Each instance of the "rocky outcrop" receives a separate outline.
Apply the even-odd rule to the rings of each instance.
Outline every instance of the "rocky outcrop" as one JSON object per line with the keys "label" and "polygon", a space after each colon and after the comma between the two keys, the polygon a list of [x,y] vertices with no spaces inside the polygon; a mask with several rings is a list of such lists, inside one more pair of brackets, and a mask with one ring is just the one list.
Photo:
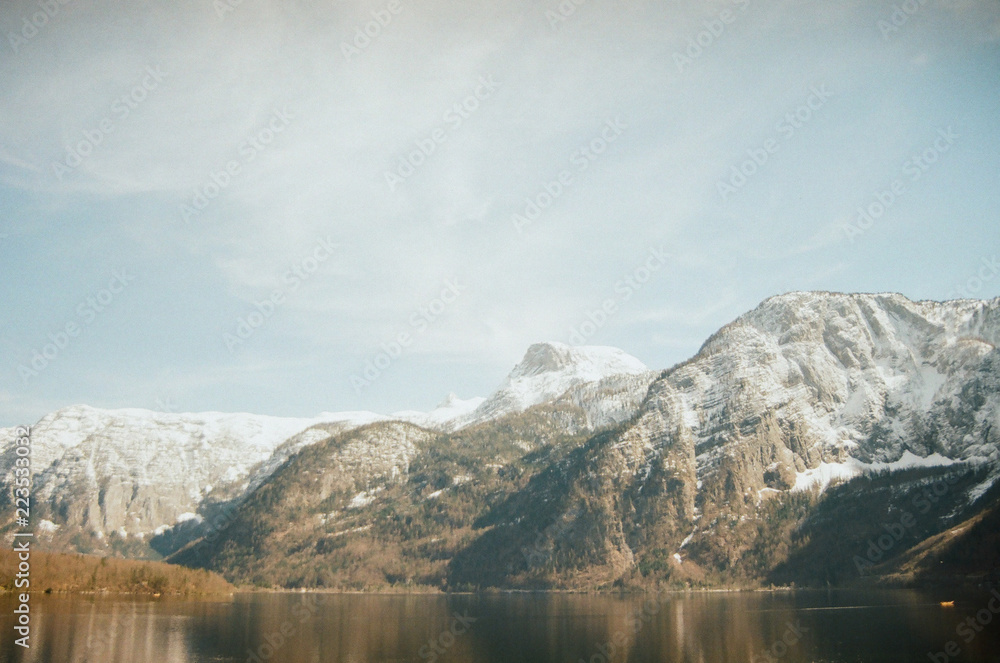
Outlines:
{"label": "rocky outcrop", "polygon": [[[560,560],[559,550],[582,549],[573,527],[552,528],[550,524],[587,518],[600,524],[582,548],[597,550],[580,564],[550,563],[547,580],[576,586],[600,567],[605,580],[626,577],[640,567],[681,566],[688,561],[721,569],[737,564],[754,544],[766,501],[777,496],[825,488],[831,480],[851,478],[869,469],[887,470],[958,463],[995,463],[1000,455],[997,433],[1000,414],[1000,355],[994,347],[1000,335],[1000,301],[912,302],[899,295],[845,295],[826,293],[794,293],[770,299],[713,335],[694,358],[663,373],[650,388],[636,418],[616,434],[598,438],[560,470],[565,496],[553,496],[545,478],[532,483],[485,535],[483,544],[455,562],[453,579],[461,583],[482,580],[472,568],[485,557],[516,558],[508,552],[538,532],[550,532],[551,560]],[[508,575],[487,580],[503,583],[533,575],[528,562],[509,565]],[[526,522],[515,508],[534,502],[544,505],[536,517]]]}

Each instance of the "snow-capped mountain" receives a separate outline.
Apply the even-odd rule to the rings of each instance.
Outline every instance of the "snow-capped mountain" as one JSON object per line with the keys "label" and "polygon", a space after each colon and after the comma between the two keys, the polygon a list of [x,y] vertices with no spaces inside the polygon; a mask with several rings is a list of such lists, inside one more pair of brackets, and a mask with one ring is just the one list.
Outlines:
{"label": "snow-capped mountain", "polygon": [[[312,418],[285,418],[246,414],[202,413],[162,413],[139,409],[104,410],[85,406],[71,406],[47,415],[32,428],[32,456],[37,512],[51,532],[61,529],[67,537],[80,530],[102,538],[114,531],[122,536],[148,537],[179,523],[200,519],[203,503],[239,499],[262,484],[282,464],[304,448],[338,434],[375,422],[405,421],[433,431],[451,431],[565,396],[572,399],[574,390],[588,390],[589,398],[578,392],[575,400],[594,427],[621,421],[635,412],[653,375],[637,360],[614,348],[572,348],[559,344],[534,345],[491,398],[461,399],[452,393],[431,412],[405,411],[386,416],[367,411],[326,412]],[[15,430],[0,428],[0,456],[11,453]]]}
{"label": "snow-capped mountain", "polygon": [[798,462],[788,457],[773,460],[800,474],[818,461],[834,462],[853,457],[865,462],[897,462],[907,449],[922,458],[937,452],[950,459],[997,459],[1000,428],[1000,395],[997,391],[996,344],[1000,339],[1000,301],[912,302],[899,295],[839,295],[824,293],[793,293],[770,299],[713,336],[692,361],[669,372],[655,387],[659,408],[693,434],[699,477],[714,470],[730,445],[737,443],[767,415],[812,444],[798,453]]}
{"label": "snow-capped mountain", "polygon": [[[484,422],[509,414],[522,412],[535,405],[554,401],[562,397],[575,400],[576,404],[587,409],[596,428],[620,422],[632,414],[655,375],[641,361],[617,348],[598,346],[570,346],[556,341],[531,345],[522,360],[512,370],[497,390],[470,413],[455,420],[453,426],[457,428]],[[631,406],[622,406],[622,394],[630,402]],[[574,392],[582,393],[574,398]]]}
{"label": "snow-capped mountain", "polygon": [[[855,558],[909,512],[915,525],[892,544],[910,568],[945,568],[924,554],[952,532],[970,532],[1000,504],[1000,491],[993,487],[1000,465],[1000,356],[995,347],[1000,331],[1000,302],[912,302],[901,296],[794,293],[770,299],[716,333],[691,360],[656,374],[618,350],[534,345],[496,392],[475,409],[458,435],[423,436],[423,428],[386,433],[386,440],[413,439],[397,454],[391,475],[366,462],[382,434],[369,428],[308,448],[250,498],[229,530],[207,547],[203,562],[181,554],[178,561],[205,565],[242,581],[351,587],[374,582],[398,583],[414,577],[436,578],[441,586],[589,587],[693,582],[726,583],[736,580],[835,583],[859,577]],[[958,542],[974,570],[990,540],[972,536]],[[340,450],[359,443],[358,464],[344,463]],[[302,514],[294,523],[280,518],[285,506]],[[379,550],[378,561],[368,561],[365,551]]]}
{"label": "snow-capped mountain", "polygon": [[[658,373],[618,349],[535,344],[488,399],[448,399],[430,413],[326,413],[314,419],[289,420],[249,415],[181,415],[68,408],[39,421],[33,435],[38,510],[57,543],[70,548],[73,532],[148,534],[181,523],[159,538],[182,560],[206,527],[191,524],[226,501],[240,500],[232,529],[201,549],[207,557],[195,563],[262,582],[366,586],[390,567],[395,579],[415,570],[442,583],[587,586],[653,577],[681,582],[708,578],[804,578],[832,582],[855,569],[850,555],[889,522],[899,522],[903,508],[918,509],[920,491],[937,490],[900,553],[912,546],[911,564],[930,568],[923,551],[939,548],[943,531],[968,532],[1000,506],[1000,301],[915,302],[894,294],[793,293],[771,298],[715,333],[690,360]],[[299,511],[294,523],[271,511],[279,502]],[[786,561],[801,575],[771,576]],[[365,552],[378,549],[381,562],[368,564]],[[265,521],[275,534],[271,539],[257,531]]]}
{"label": "snow-capped mountain", "polygon": [[[248,487],[248,476],[268,461],[283,442],[317,424],[318,420],[273,417],[248,414],[201,413],[197,414],[162,413],[139,409],[104,410],[81,405],[64,408],[44,417],[32,429],[32,458],[37,514],[69,529],[79,528],[98,534],[147,535],[161,527],[193,517],[200,503],[209,496],[220,498],[236,496]],[[9,449],[14,429],[0,429],[0,449]],[[352,426],[363,422],[342,415],[328,421]]]}
{"label": "snow-capped mountain", "polygon": [[[101,538],[108,534],[148,536],[180,522],[195,519],[203,501],[234,499],[254,488],[294,453],[337,432],[390,418],[370,412],[324,413],[314,418],[287,418],[239,413],[163,413],[140,409],[105,410],[77,404],[48,414],[32,427],[32,467],[35,486],[36,512],[49,530],[84,531]],[[463,408],[455,403],[427,414],[407,413],[429,427],[442,424],[479,403],[475,400]],[[0,456],[6,461],[12,450],[15,428],[0,429]],[[13,468],[13,461],[3,467]]]}
{"label": "snow-capped mountain", "polygon": [[692,469],[703,486],[725,481],[753,492],[754,500],[762,489],[802,489],[859,474],[864,467],[903,467],[911,457],[939,459],[939,465],[955,461],[996,461],[1000,456],[1000,381],[996,344],[1000,339],[1000,301],[913,302],[896,294],[844,295],[825,293],[793,293],[769,299],[710,338],[695,358],[667,372],[653,387],[632,435],[639,439],[661,439],[670,432],[669,447],[687,439]]}
{"label": "snow-capped mountain", "polygon": [[[511,499],[506,523],[482,538],[481,547],[455,577],[464,582],[485,578],[475,568],[504,568],[498,578],[507,577],[510,565],[529,571],[511,548],[550,522],[561,523],[546,545],[574,557],[579,550],[595,551],[580,568],[590,577],[621,578],[642,564],[659,564],[664,550],[674,553],[678,565],[690,554],[701,566],[732,567],[754,546],[769,499],[818,488],[868,472],[907,469],[969,472],[970,484],[949,491],[951,518],[971,507],[997,481],[1000,444],[1000,301],[914,302],[895,294],[793,293],[772,298],[714,334],[692,359],[664,372],[650,387],[647,398],[627,428],[588,447],[587,452]],[[519,514],[532,503],[546,505],[534,521],[522,520]],[[582,523],[599,523],[599,538],[581,534]]]}

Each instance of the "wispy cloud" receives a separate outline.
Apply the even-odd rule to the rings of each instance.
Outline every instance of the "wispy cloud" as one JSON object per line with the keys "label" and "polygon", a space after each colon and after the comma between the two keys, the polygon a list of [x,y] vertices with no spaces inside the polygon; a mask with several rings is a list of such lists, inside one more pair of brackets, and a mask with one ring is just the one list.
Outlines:
{"label": "wispy cloud", "polygon": [[[208,2],[188,0],[157,7],[145,2],[112,8],[69,2],[38,36],[0,58],[0,228],[9,234],[0,254],[14,257],[0,296],[19,323],[9,338],[14,356],[25,356],[50,331],[51,315],[33,304],[66,298],[67,284],[98,277],[111,263],[141,264],[149,273],[142,299],[108,319],[108,330],[89,341],[87,357],[66,358],[66,376],[17,397],[24,403],[126,399],[129,391],[143,391],[164,366],[176,366],[178,401],[304,413],[346,406],[388,410],[415,406],[429,384],[452,380],[486,391],[499,376],[464,368],[437,376],[448,355],[500,370],[538,339],[565,338],[569,326],[653,245],[665,245],[673,260],[594,340],[623,346],[653,365],[683,360],[683,349],[662,340],[701,333],[781,287],[874,288],[887,280],[919,297],[933,295],[936,274],[995,237],[996,198],[988,195],[1000,145],[991,105],[1000,10],[994,2],[928,6],[888,42],[876,24],[893,3],[638,2],[626,7],[587,3],[553,29],[542,5],[520,2],[462,7],[443,2],[408,5],[359,53],[347,59],[342,50],[380,3],[244,2],[220,18]],[[837,223],[879,186],[934,123],[952,122],[975,136],[898,208],[899,224],[855,247],[838,242]],[[343,376],[449,276],[469,282],[469,293],[397,368],[359,403]],[[730,200],[720,202],[716,183],[821,82],[836,91],[835,99]],[[234,359],[218,339],[255,302],[270,295],[320,238],[341,247],[283,303],[281,313]],[[575,179],[523,236],[510,219],[565,168]],[[687,70],[679,73],[673,57],[726,8],[742,12]],[[621,116],[629,129],[579,171],[572,156],[595,141],[605,121]],[[400,186],[389,189],[385,176],[438,129],[444,137]],[[484,76],[500,84],[458,122],[448,112],[468,99]],[[6,4],[0,27],[13,30],[37,5],[30,0]],[[83,379],[110,363],[120,367],[118,391]],[[907,246],[909,265],[890,269],[873,256]],[[283,370],[310,395],[279,392]],[[279,133],[268,127],[278,111],[291,118]],[[914,244],[899,242],[906,230],[927,235]],[[183,212],[205,196],[196,216]],[[947,232],[941,218],[964,229]]]}

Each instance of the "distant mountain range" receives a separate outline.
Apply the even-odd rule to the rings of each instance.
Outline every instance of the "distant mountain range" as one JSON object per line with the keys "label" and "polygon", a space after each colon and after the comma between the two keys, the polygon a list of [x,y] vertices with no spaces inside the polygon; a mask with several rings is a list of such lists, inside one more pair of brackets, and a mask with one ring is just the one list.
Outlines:
{"label": "distant mountain range", "polygon": [[[289,419],[243,414],[176,414],[70,407],[45,416],[33,429],[36,527],[45,546],[55,550],[156,558],[220,571],[232,581],[291,587],[312,586],[371,589],[389,585],[451,587],[580,587],[796,584],[845,585],[865,582],[1000,581],[997,537],[1000,461],[1000,301],[916,302],[891,294],[792,293],[768,300],[711,336],[694,358],[659,373],[618,349],[545,343],[533,345],[492,396],[462,401],[453,395],[432,412],[322,414],[314,419]],[[13,468],[13,429],[0,430],[0,467]]]}
{"label": "distant mountain range", "polygon": [[[162,413],[139,409],[102,410],[82,405],[68,407],[49,414],[32,427],[34,490],[42,531],[61,543],[55,547],[94,551],[110,545],[108,537],[116,534],[120,544],[136,538],[144,542],[177,524],[202,518],[198,511],[202,505],[239,500],[262,483],[277,467],[303,448],[341,432],[378,422],[403,421],[438,432],[452,431],[508,415],[572,394],[610,377],[634,386],[629,402],[611,401],[594,403],[583,426],[592,429],[622,421],[633,413],[653,376],[640,361],[614,348],[583,348],[554,343],[531,346],[523,360],[490,398],[461,399],[452,393],[431,412],[405,411],[386,416],[366,411],[323,413],[313,418],[283,418],[250,414],[198,413]],[[0,459],[12,460],[15,428],[0,429]],[[13,481],[13,462],[3,465],[8,471],[4,482]]]}

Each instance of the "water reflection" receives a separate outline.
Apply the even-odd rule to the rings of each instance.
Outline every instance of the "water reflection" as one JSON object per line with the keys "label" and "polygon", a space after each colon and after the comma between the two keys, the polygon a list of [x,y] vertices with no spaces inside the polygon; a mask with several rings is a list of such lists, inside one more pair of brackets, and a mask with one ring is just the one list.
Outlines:
{"label": "water reflection", "polygon": [[623,596],[556,594],[423,595],[253,594],[218,600],[190,601],[37,595],[32,598],[32,648],[26,651],[13,644],[13,600],[0,598],[0,661],[126,663],[161,661],[171,663],[231,662],[248,663],[486,663],[533,662],[598,663],[677,662],[717,663],[779,661],[783,663],[925,661],[954,640],[962,653],[937,660],[1000,663],[1000,614],[969,642],[956,636],[956,626],[989,605],[990,595],[965,596],[954,608],[942,608],[936,598],[913,592],[791,592],[787,593],[718,593]]}

